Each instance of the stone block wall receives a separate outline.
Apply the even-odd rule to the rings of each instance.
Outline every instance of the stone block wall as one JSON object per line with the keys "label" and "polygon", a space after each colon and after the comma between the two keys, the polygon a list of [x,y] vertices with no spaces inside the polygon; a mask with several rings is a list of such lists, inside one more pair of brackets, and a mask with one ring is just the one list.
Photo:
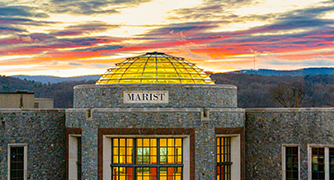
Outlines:
{"label": "stone block wall", "polygon": [[[85,179],[98,179],[98,163],[99,155],[98,134],[101,129],[112,128],[116,128],[120,129],[125,128],[134,129],[140,132],[149,129],[156,129],[158,134],[165,129],[171,130],[176,129],[194,130],[194,134],[195,140],[193,146],[195,152],[194,173],[195,180],[204,179],[215,179],[216,175],[214,169],[216,169],[215,148],[216,150],[215,137],[215,128],[235,128],[244,127],[244,110],[236,108],[216,109],[208,109],[209,113],[207,118],[203,118],[203,109],[199,108],[113,108],[97,108],[91,109],[91,117],[82,118],[87,114],[87,109],[67,109],[67,125],[72,126],[80,124],[82,130],[82,142],[83,177]],[[80,123],[76,121],[80,119]]]}
{"label": "stone block wall", "polygon": [[[74,108],[219,108],[223,107],[228,108],[237,107],[237,90],[236,86],[230,85],[79,85],[74,87]],[[123,103],[123,91],[169,91],[169,103],[147,103],[129,104]]]}
{"label": "stone block wall", "polygon": [[8,161],[7,157],[8,155],[8,143],[27,143],[27,152],[28,156],[27,163],[28,170],[27,171],[27,179],[46,179],[61,180],[65,179],[66,164],[65,163],[65,111],[60,109],[45,110],[33,109],[0,109],[0,179],[7,179]]}
{"label": "stone block wall", "polygon": [[309,144],[315,144],[334,145],[334,136],[333,132],[334,124],[334,108],[290,108],[285,109],[275,108],[267,108],[265,109],[246,109],[245,135],[246,167],[246,179],[252,180],[265,179],[282,179],[282,148],[283,144],[298,144],[300,147],[300,179],[308,179],[308,165],[307,148]]}

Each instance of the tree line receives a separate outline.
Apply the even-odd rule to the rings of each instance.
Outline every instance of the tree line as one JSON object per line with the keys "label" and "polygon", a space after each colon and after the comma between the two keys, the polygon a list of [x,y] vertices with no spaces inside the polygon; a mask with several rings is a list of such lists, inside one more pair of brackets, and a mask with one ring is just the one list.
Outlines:
{"label": "tree line", "polygon": [[[212,74],[211,77],[215,82],[217,84],[227,84],[236,85],[238,88],[238,107],[245,108],[268,107],[334,107],[334,76],[328,75],[287,76],[266,76],[250,74],[237,74],[221,73],[219,74]],[[0,76],[0,92],[14,92],[17,90],[26,90],[35,92],[35,97],[40,98],[53,98],[55,103],[54,106],[57,108],[71,108],[73,105],[73,87],[80,84],[95,84],[94,80],[86,81],[70,81],[51,84],[49,83],[44,83],[3,76]]]}
{"label": "tree line", "polygon": [[54,108],[69,108],[73,107],[73,87],[77,85],[84,84],[94,84],[95,82],[94,80],[86,81],[67,81],[53,84],[49,83],[42,83],[38,81],[30,80],[25,80],[27,79],[21,80],[21,79],[3,76],[0,76],[0,92],[14,92],[17,90],[25,90],[34,92],[36,98],[50,98],[54,99]]}
{"label": "tree line", "polygon": [[295,76],[266,76],[250,74],[236,74],[223,73],[219,74],[212,74],[210,78],[214,79],[216,84],[230,84],[238,86],[238,107],[246,108],[269,107],[334,107],[334,76],[326,75],[317,75]]}

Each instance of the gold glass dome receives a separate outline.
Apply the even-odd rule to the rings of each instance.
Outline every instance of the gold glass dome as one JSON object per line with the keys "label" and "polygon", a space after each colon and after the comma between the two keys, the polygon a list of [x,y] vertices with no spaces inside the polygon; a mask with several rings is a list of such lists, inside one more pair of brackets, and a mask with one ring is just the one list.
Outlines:
{"label": "gold glass dome", "polygon": [[214,84],[209,75],[203,72],[203,70],[191,63],[182,58],[172,56],[162,53],[156,52],[151,53],[146,53],[146,54],[131,58],[128,58],[124,61],[115,65],[115,67],[108,69],[106,73],[102,75],[100,79],[96,81],[96,85],[113,84]]}

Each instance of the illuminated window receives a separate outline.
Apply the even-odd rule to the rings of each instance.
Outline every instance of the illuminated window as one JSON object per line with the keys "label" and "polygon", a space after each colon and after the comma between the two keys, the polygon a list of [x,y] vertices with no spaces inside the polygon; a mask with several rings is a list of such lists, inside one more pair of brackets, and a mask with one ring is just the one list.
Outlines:
{"label": "illuminated window", "polygon": [[219,137],[215,140],[217,140],[217,180],[231,180],[231,164],[232,166],[231,157],[231,137]]}
{"label": "illuminated window", "polygon": [[112,138],[112,159],[111,163],[112,173],[112,180],[133,180],[134,178],[137,180],[182,180],[183,162],[183,138]]}
{"label": "illuminated window", "polygon": [[163,53],[154,52],[152,53],[147,53],[143,55],[131,58],[128,58],[124,61],[120,63],[116,64],[116,66],[107,70],[96,83],[97,85],[106,84],[214,84],[214,81],[201,69],[197,67],[193,64],[187,61],[183,58],[176,57],[168,55]]}

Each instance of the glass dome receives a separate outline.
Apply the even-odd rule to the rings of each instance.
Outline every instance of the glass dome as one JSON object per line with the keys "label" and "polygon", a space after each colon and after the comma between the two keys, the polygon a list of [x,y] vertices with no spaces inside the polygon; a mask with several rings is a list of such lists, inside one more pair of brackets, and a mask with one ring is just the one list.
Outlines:
{"label": "glass dome", "polygon": [[128,58],[124,61],[115,65],[115,67],[108,69],[106,73],[101,75],[100,79],[96,81],[96,85],[115,84],[214,84],[209,75],[203,72],[203,69],[198,68],[198,67],[182,58],[171,56],[163,53],[155,52],[148,53],[136,57]]}

